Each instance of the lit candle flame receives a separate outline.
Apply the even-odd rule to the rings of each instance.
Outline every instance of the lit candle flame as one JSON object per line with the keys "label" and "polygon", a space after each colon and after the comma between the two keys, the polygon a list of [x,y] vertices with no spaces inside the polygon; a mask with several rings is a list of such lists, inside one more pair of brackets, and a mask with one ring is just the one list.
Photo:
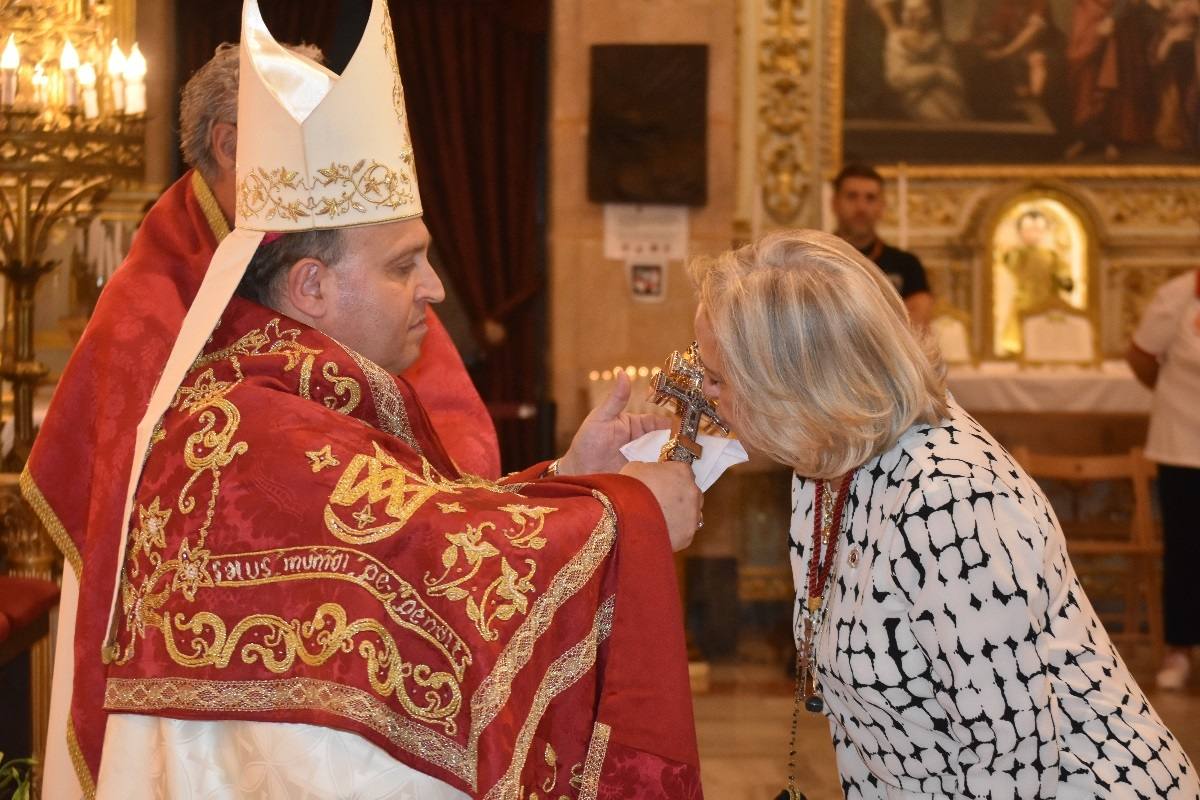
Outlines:
{"label": "lit candle flame", "polygon": [[116,39],[114,39],[111,46],[110,53],[107,64],[107,70],[110,76],[121,76],[124,72],[126,65],[126,58]]}
{"label": "lit candle flame", "polygon": [[65,71],[73,71],[78,69],[80,62],[77,52],[68,38],[64,40],[64,44],[61,56],[59,62],[60,68]]}
{"label": "lit candle flame", "polygon": [[80,84],[85,87],[93,87],[96,82],[96,73],[95,69],[91,63],[83,63],[77,70],[78,79]]}
{"label": "lit candle flame", "polygon": [[0,69],[9,70],[15,70],[19,68],[20,60],[20,56],[15,41],[15,36],[10,34],[6,45],[0,58]]}
{"label": "lit candle flame", "polygon": [[140,51],[138,44],[134,43],[129,57],[125,64],[124,71],[124,76],[127,81],[135,81],[143,79],[146,75],[147,69],[146,61]]}

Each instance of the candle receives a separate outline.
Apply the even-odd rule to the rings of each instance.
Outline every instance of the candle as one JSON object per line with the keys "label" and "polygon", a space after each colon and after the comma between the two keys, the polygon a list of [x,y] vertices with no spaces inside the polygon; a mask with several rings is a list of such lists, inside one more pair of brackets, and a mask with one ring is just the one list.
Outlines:
{"label": "candle", "polygon": [[11,107],[15,102],[17,91],[20,58],[14,35],[10,34],[6,45],[0,58],[0,105]]}
{"label": "candle", "polygon": [[43,107],[48,104],[48,77],[45,72],[43,64],[39,62],[34,68],[31,81],[33,89],[33,101],[35,105]]}
{"label": "candle", "polygon": [[78,91],[77,70],[79,66],[79,57],[69,38],[64,40],[63,50],[59,60],[59,64],[63,79],[65,104],[68,109],[75,109],[78,105]]}
{"label": "candle", "polygon": [[147,69],[146,62],[136,42],[126,63],[123,76],[125,85],[125,113],[130,116],[144,113],[146,109],[146,90],[144,80]]}
{"label": "candle", "polygon": [[115,38],[112,43],[107,64],[107,71],[114,110],[121,113],[124,108],[125,98],[123,74],[126,66],[126,59]]}
{"label": "candle", "polygon": [[94,119],[99,116],[98,99],[96,88],[96,72],[91,63],[83,63],[77,70],[78,83],[82,88],[82,102],[85,119]]}

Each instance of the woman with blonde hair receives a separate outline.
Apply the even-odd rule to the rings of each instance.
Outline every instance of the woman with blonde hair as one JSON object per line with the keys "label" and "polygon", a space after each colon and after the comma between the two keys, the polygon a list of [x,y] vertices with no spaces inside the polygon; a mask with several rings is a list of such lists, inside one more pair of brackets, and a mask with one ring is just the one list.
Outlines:
{"label": "woman with blonde hair", "polygon": [[1145,797],[1193,800],[1200,792],[1194,767],[1131,677],[1083,592],[1066,553],[1064,537],[1045,496],[1002,447],[947,395],[942,364],[934,346],[910,329],[903,303],[879,270],[840,238],[814,231],[780,232],[692,268],[700,299],[695,328],[707,371],[706,387],[747,446],[795,469],[789,549],[797,591],[795,630],[798,650],[796,708],[827,713],[847,798],[1048,798]]}

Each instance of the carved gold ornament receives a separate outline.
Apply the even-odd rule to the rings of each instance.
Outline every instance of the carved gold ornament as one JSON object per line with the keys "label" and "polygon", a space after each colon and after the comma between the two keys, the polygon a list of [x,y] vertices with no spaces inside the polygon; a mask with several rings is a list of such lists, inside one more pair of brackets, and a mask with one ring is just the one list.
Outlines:
{"label": "carved gold ornament", "polygon": [[812,65],[812,37],[806,1],[802,0],[766,0],[763,23],[766,32],[758,43],[758,169],[761,185],[761,202],[772,220],[783,226],[795,221],[807,206],[812,168],[810,120],[812,116],[812,93],[809,85]]}

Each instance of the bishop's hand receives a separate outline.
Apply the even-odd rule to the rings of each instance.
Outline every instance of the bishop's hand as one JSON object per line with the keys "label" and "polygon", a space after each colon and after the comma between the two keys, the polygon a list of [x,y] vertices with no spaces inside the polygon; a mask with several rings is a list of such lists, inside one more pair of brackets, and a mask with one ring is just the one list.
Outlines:
{"label": "bishop's hand", "polygon": [[631,381],[625,372],[617,371],[613,389],[587,416],[576,433],[567,452],[558,462],[558,475],[613,473],[620,471],[629,461],[619,452],[622,446],[651,431],[670,427],[671,421],[665,417],[649,414],[631,414],[624,410],[631,393]]}

